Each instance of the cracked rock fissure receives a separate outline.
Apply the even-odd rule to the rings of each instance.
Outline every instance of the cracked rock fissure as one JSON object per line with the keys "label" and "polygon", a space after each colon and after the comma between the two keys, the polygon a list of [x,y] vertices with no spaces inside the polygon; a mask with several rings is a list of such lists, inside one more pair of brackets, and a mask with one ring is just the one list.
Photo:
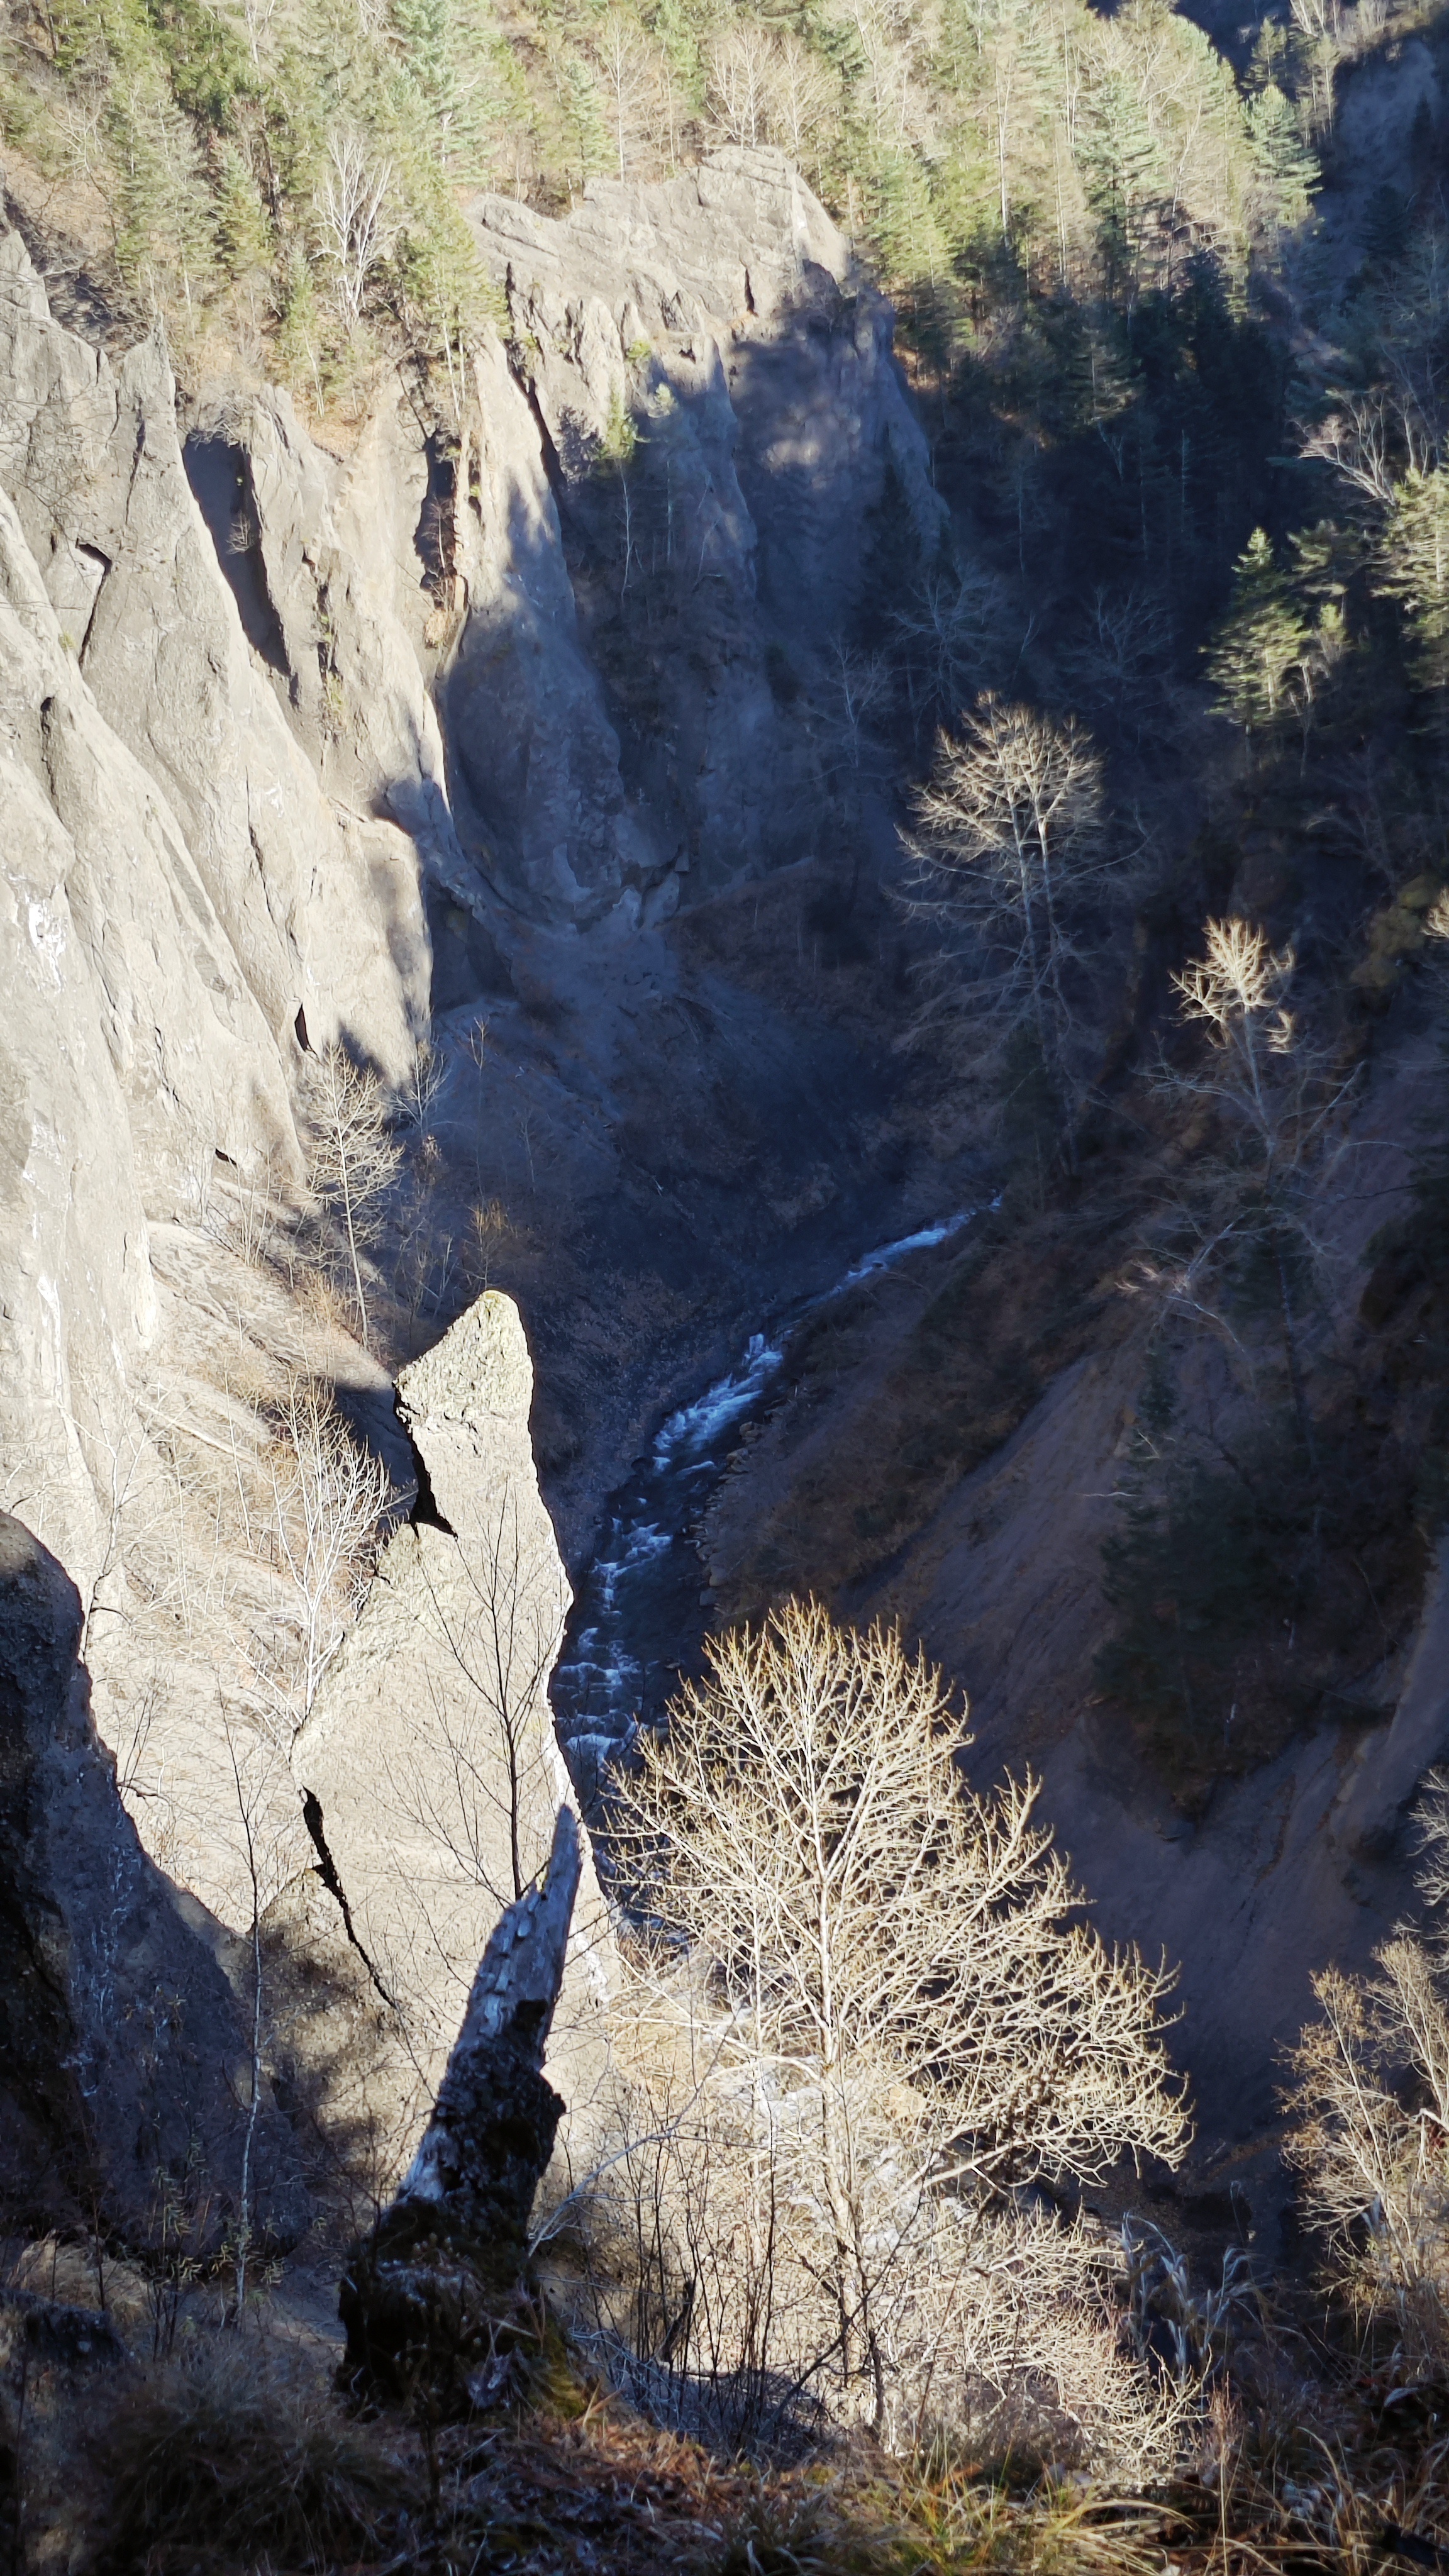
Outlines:
{"label": "cracked rock fissure", "polygon": [[303,1820],[317,1855],[319,1876],[339,1906],[347,1938],[363,1961],[375,1989],[391,2010],[398,2008],[355,1929],[350,1907],[326,1838],[321,1802],[311,1790],[305,1790],[303,1796]]}

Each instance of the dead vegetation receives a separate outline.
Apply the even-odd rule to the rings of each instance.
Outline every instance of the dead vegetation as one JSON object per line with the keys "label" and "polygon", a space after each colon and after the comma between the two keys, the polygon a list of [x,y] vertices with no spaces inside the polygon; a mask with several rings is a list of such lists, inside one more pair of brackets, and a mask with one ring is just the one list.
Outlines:
{"label": "dead vegetation", "polygon": [[1176,2165],[1190,2128],[1163,2039],[1171,1976],[1105,1946],[1073,1917],[1078,1893],[1035,1817],[1031,1782],[979,1796],[962,1779],[966,1736],[940,1674],[884,1627],[852,1635],[815,1604],[789,1603],[762,1627],[710,1642],[706,1679],[672,1702],[668,1729],[614,1778],[607,1845],[642,1936],[617,2009],[624,2143],[586,2202],[583,2231],[611,2241],[628,2290],[623,2300],[594,2274],[599,2345],[650,2409],[708,2432],[724,2448],[862,2420],[900,2449],[928,2424],[1015,2427],[1064,2458],[1142,2466],[1171,2445],[1180,2391],[1120,2363],[1099,2235],[1085,2222],[1060,2223],[1043,2198],[1104,2177],[1124,2154]]}
{"label": "dead vegetation", "polygon": [[932,2438],[904,2459],[888,2456],[863,2431],[791,2467],[722,2457],[640,2416],[561,2349],[530,2401],[425,2437],[400,2414],[350,2420],[331,2388],[328,2350],[198,2328],[178,2359],[83,2382],[61,2368],[31,2368],[25,2413],[17,2424],[13,2362],[7,2414],[21,2476],[8,2519],[30,2565],[145,2576],[317,2576],[344,2569],[405,2576],[542,2576],[606,2568],[611,2576],[1064,2576],[1257,2576],[1264,2570],[1362,2576],[1378,2565],[1436,2566],[1449,2528],[1449,2443],[1433,2391],[1407,2389],[1383,2365],[1342,2366],[1333,2386],[1302,2369],[1306,2346],[1288,2331],[1256,2392],[1223,2387],[1205,2415],[1197,2452],[1168,2485],[1149,2495]]}

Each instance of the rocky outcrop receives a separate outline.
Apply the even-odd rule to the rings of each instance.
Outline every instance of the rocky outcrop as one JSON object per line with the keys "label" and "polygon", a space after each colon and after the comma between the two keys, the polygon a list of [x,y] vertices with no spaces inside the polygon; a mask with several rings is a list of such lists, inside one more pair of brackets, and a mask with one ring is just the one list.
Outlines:
{"label": "rocky outcrop", "polygon": [[[236,2000],[211,1946],[184,1917],[175,1891],[146,1858],[118,1794],[114,1768],[91,1726],[87,1677],[78,1662],[80,1600],[60,1566],[15,1518],[0,1513],[0,2189],[7,2227],[36,2231],[83,2223],[131,2247],[204,2260],[234,2240],[245,2218],[256,2241],[291,2244],[307,2219],[291,2133],[264,2094],[251,2123],[252,2059]],[[242,2204],[249,2126],[249,2208]]]}
{"label": "rocky outcrop", "polygon": [[845,239],[779,152],[730,148],[680,177],[648,188],[591,180],[582,206],[562,222],[488,195],[470,209],[481,258],[507,294],[513,339],[479,366],[481,440],[476,485],[465,455],[457,571],[468,586],[469,612],[444,689],[458,790],[506,882],[536,910],[587,915],[622,897],[659,914],[728,880],[810,852],[830,767],[828,647],[854,645],[872,610],[872,550],[894,550],[893,581],[930,566],[945,545],[946,513],[930,487],[927,451],[891,353],[892,312],[858,272]]}
{"label": "rocky outcrop", "polygon": [[0,236],[0,770],[5,798],[2,1080],[10,1193],[28,1220],[8,1230],[0,1340],[0,1412],[12,1504],[43,1525],[84,1587],[100,1553],[95,1490],[105,1491],[139,1381],[158,1358],[147,1224],[204,1206],[214,1163],[298,1172],[291,1092],[304,1048],[340,1035],[390,1073],[402,1072],[427,1011],[428,953],[413,842],[335,810],[259,674],[183,468],[171,374],[159,341],[145,341],[118,366],[55,323],[17,234]]}
{"label": "rocky outcrop", "polygon": [[[299,1105],[308,1054],[337,1038],[396,1082],[429,1015],[517,984],[515,1071],[578,1121],[579,1182],[616,1221],[675,1229],[644,1308],[681,1332],[697,1309],[695,1206],[669,1206],[632,1114],[677,1044],[696,1106],[676,1143],[728,1209],[747,1163],[759,1174],[762,1261],[797,1203],[824,1204],[849,1080],[877,1103],[843,1037],[800,1079],[786,1012],[746,996],[710,1057],[658,924],[680,901],[812,850],[831,819],[830,647],[859,631],[882,530],[924,563],[945,525],[890,347],[890,317],[819,205],[777,154],[724,153],[686,181],[590,197],[565,224],[489,198],[474,231],[509,318],[478,345],[451,411],[391,374],[334,454],[274,389],[203,385],[182,406],[160,337],[111,358],[58,324],[18,233],[0,231],[0,991],[0,1195],[10,1216],[0,1270],[0,1496],[45,1540],[121,1639],[130,1609],[120,1498],[181,1485],[175,1439],[229,1448],[266,1362],[315,1369],[353,1397],[338,1320],[298,1319],[282,1276],[215,1244],[218,1205],[272,1174],[284,1196],[302,1177]],[[542,1686],[566,1596],[528,1442],[529,1365],[513,1310],[486,1298],[402,1384],[424,1487],[297,1747],[296,1783],[327,1859],[318,1883],[286,1894],[309,1957],[323,1957],[329,1871],[348,1901],[350,1994],[395,2072],[398,2116],[413,2118],[438,2071],[489,1922],[540,1864],[562,1784]],[[226,1846],[228,1782],[219,1731],[158,1729],[154,1748],[188,1813],[165,1855],[238,1924],[235,1878],[197,1856]],[[588,1872],[554,2042],[575,2136],[592,2088],[608,1939]],[[483,1083],[468,1121],[437,1121],[438,1220],[462,1240],[485,1191]],[[579,1025],[565,1091],[522,1024],[539,993]],[[534,1169],[533,1095],[497,1121]],[[811,1196],[793,1174],[796,1128],[810,1135]]]}
{"label": "rocky outcrop", "polygon": [[[415,892],[399,885],[386,912],[375,907],[366,867],[259,675],[183,467],[172,375],[160,341],[147,339],[113,370],[105,357],[50,320],[43,290],[13,233],[4,242],[6,292],[0,298],[0,372],[7,388],[0,418],[0,482],[11,496],[59,632],[104,723],[141,765],[230,953],[228,962],[277,1052],[253,1084],[227,1078],[208,1047],[196,1054],[236,1102],[242,1144],[273,1141],[251,1095],[285,1100],[284,1070],[300,1007],[314,1046],[343,1029],[386,1070],[401,1070],[425,987],[426,957],[419,952]],[[183,1021],[185,995],[156,995],[167,1036]],[[251,1053],[261,1054],[253,1030],[242,1029]]]}
{"label": "rocky outcrop", "polygon": [[897,577],[940,551],[946,522],[891,350],[891,318],[822,208],[779,153],[731,150],[655,188],[592,184],[580,209],[556,224],[494,196],[472,209],[478,251],[508,304],[507,336],[485,331],[448,417],[389,376],[343,456],[320,447],[283,393],[202,386],[178,430],[176,388],[159,338],[111,360],[54,321],[18,233],[0,235],[0,745],[7,792],[6,1126],[34,1223],[10,1241],[0,1339],[0,1429],[25,1471],[2,1498],[31,1510],[86,1590],[102,1544],[96,1511],[136,1382],[159,1358],[146,1225],[197,1213],[214,1162],[297,1172],[293,1098],[306,1051],[339,1036],[394,1078],[429,1010],[507,987],[522,914],[541,931],[652,920],[731,879],[840,843],[830,651],[864,631],[887,555]]}
{"label": "rocky outcrop", "polygon": [[564,1975],[571,1917],[582,1873],[578,1823],[567,1806],[559,1810],[546,1877],[506,1908],[484,1951],[429,2122],[398,2194],[351,2257],[341,2288],[340,2312],[348,2337],[341,2378],[351,2389],[416,2402],[423,2383],[434,2406],[447,2415],[495,2403],[506,2393],[519,2355],[507,2312],[528,2266],[530,2214],[565,2105],[542,2076],[545,2050]]}
{"label": "rocky outcrop", "polygon": [[[395,2015],[395,2063],[383,2085],[413,2137],[439,2081],[480,1954],[499,1915],[545,1866],[560,1800],[569,1794],[545,1691],[569,1599],[551,1525],[539,1495],[528,1429],[533,1370],[515,1306],[496,1292],[484,1295],[398,1383],[398,1405],[419,1457],[419,1501],[412,1521],[389,1540],[365,1605],[293,1747],[292,1772],[326,1852],[351,1940]],[[587,1859],[550,2054],[572,2115],[564,2151],[575,2163],[584,2153],[601,2081],[611,1940],[591,1861]]]}
{"label": "rocky outcrop", "polygon": [[931,488],[927,450],[891,352],[892,312],[858,271],[846,240],[780,153],[733,149],[654,187],[590,181],[582,207],[562,222],[491,195],[470,209],[479,256],[507,299],[508,336],[484,331],[451,416],[435,419],[423,394],[388,387],[348,456],[327,455],[304,433],[285,395],[204,391],[191,408],[186,461],[258,665],[319,776],[362,817],[390,817],[422,851],[440,944],[462,943],[483,979],[499,974],[497,899],[543,924],[588,924],[617,906],[658,919],[683,900],[812,849],[830,765],[829,647],[856,641],[887,557],[891,582],[933,563],[946,542],[946,514]]}
{"label": "rocky outcrop", "polygon": [[448,801],[444,747],[428,684],[440,641],[453,627],[431,596],[429,565],[438,510],[430,498],[430,443],[414,411],[394,395],[369,416],[354,454],[342,463],[314,444],[283,390],[243,395],[228,387],[203,392],[189,406],[184,462],[259,674],[345,830],[360,839],[374,869],[419,855],[424,885],[482,912],[482,887],[458,845]]}

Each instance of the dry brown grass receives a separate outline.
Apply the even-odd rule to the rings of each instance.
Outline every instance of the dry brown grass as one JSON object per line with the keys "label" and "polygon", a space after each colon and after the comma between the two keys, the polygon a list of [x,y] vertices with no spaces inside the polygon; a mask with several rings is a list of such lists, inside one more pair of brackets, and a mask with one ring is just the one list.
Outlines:
{"label": "dry brown grass", "polygon": [[216,2335],[196,2351],[140,2374],[118,2394],[99,2431],[92,2451],[98,2496],[90,2562],[99,2576],[256,2566],[312,2570],[349,2560],[373,2561],[390,2553],[418,2510],[419,2495],[409,2464],[380,2432],[347,2422],[315,2360],[274,2355],[228,2335]]}
{"label": "dry brown grass", "polygon": [[186,2358],[73,2391],[49,2473],[72,2500],[63,2516],[32,2518],[23,2564],[85,2571],[85,2576],[313,2576],[344,2569],[394,2576],[600,2576],[1281,2576],[1362,2576],[1394,2556],[1399,2533],[1417,2544],[1400,2562],[1432,2566],[1449,2530],[1449,2390],[1425,2385],[1406,2391],[1391,2368],[1361,2369],[1287,2336],[1250,2388],[1212,2392],[1196,2462],[1165,2492],[1146,2498],[979,2455],[944,2439],[901,2461],[858,2432],[789,2468],[716,2457],[697,2442],[649,2423],[579,2370],[559,2339],[549,2336],[550,2366],[529,2407],[447,2429],[429,2445],[398,2417],[349,2420],[330,2390],[330,2353],[203,2331]]}

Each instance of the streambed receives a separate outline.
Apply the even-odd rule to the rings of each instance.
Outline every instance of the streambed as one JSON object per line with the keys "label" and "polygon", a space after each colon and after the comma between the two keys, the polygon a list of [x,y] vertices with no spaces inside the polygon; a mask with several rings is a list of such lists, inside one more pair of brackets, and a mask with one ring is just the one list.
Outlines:
{"label": "streambed", "polygon": [[753,1334],[734,1366],[693,1401],[671,1413],[608,1504],[603,1536],[577,1590],[551,1687],[558,1736],[585,1808],[593,1801],[601,1771],[639,1723],[657,1723],[682,1674],[698,1671],[709,1611],[697,1538],[704,1510],[748,1427],[763,1414],[797,1328],[808,1316],[914,1254],[937,1246],[962,1231],[976,1211],[968,1209],[868,1252],[828,1289],[785,1309],[766,1331]]}

